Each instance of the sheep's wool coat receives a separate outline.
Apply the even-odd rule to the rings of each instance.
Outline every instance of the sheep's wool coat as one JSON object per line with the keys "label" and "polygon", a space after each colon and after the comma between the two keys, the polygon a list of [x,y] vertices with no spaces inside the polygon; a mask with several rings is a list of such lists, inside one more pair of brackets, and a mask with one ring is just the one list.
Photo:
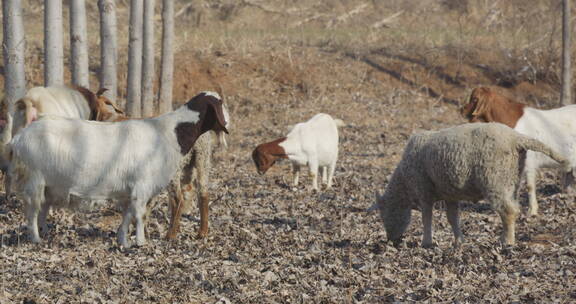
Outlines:
{"label": "sheep's wool coat", "polygon": [[429,203],[440,200],[452,201],[465,200],[476,201],[482,199],[488,200],[496,210],[506,207],[516,208],[515,197],[528,149],[543,152],[562,162],[567,167],[569,162],[540,142],[523,135],[504,125],[497,123],[472,123],[436,131],[427,131],[411,136],[405,149],[401,160],[394,172],[380,203],[380,211],[388,234],[397,237],[403,233],[409,223],[412,204]]}

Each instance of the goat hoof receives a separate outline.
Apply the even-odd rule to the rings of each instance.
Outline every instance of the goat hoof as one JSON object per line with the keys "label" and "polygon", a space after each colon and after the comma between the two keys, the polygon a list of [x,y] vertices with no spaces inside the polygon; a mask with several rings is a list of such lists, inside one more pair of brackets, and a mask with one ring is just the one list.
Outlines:
{"label": "goat hoof", "polygon": [[202,239],[207,237],[208,233],[207,229],[206,231],[199,231],[197,234],[196,238],[198,239]]}

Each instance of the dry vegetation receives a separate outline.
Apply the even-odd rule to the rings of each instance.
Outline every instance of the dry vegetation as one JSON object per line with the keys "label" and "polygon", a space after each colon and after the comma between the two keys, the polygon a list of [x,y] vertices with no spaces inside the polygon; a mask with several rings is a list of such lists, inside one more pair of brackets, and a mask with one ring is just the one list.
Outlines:
{"label": "dry vegetation", "polygon": [[[175,97],[178,104],[205,88],[223,90],[234,118],[229,150],[216,152],[212,180],[211,230],[207,240],[194,240],[199,218],[195,212],[183,219],[183,231],[176,242],[166,242],[162,237],[167,227],[165,197],[160,197],[148,227],[149,245],[124,251],[117,248],[115,237],[120,215],[109,205],[84,214],[59,211],[50,216],[51,231],[40,246],[27,243],[19,201],[0,201],[0,303],[286,303],[479,302],[576,302],[576,207],[573,196],[561,193],[553,173],[543,173],[537,188],[542,214],[536,219],[519,218],[517,230],[518,245],[509,251],[499,248],[500,220],[486,203],[463,203],[462,227],[467,239],[460,250],[451,249],[452,236],[440,203],[435,211],[435,249],[419,248],[422,233],[419,212],[414,210],[413,221],[402,248],[389,246],[379,218],[362,210],[372,204],[375,190],[383,190],[409,135],[417,129],[436,129],[464,122],[455,111],[473,86],[490,85],[535,106],[552,107],[559,102],[560,1],[541,1],[443,0],[305,0],[177,1],[177,40]],[[249,156],[255,144],[283,135],[287,125],[307,119],[322,110],[348,123],[341,131],[341,149],[334,190],[312,194],[307,176],[296,192],[288,187],[289,165],[280,163],[264,176],[258,176]],[[25,2],[28,51],[27,74],[30,86],[42,83],[41,5],[29,0]],[[118,1],[118,15],[121,32],[120,84],[125,84],[128,0]],[[91,12],[93,88],[97,86],[98,48],[96,1],[87,1]],[[526,210],[526,195],[521,196],[522,208]]]}

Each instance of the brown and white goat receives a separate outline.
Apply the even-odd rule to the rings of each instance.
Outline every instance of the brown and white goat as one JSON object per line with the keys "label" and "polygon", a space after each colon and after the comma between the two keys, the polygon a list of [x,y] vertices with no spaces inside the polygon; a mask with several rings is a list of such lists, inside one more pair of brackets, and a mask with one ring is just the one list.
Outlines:
{"label": "brown and white goat", "polygon": [[[523,134],[537,139],[548,145],[570,161],[573,169],[572,173],[568,173],[564,175],[565,186],[572,183],[576,165],[576,105],[572,105],[549,110],[539,110],[505,97],[486,87],[481,87],[473,90],[468,103],[460,109],[460,113],[471,122],[496,122],[504,124]],[[527,156],[525,170],[527,186],[529,193],[529,215],[536,215],[538,210],[536,194],[536,171],[540,168],[557,168],[558,164],[541,153],[529,151]]]}
{"label": "brown and white goat", "polygon": [[329,189],[332,185],[332,179],[335,169],[338,153],[338,132],[337,127],[344,124],[341,120],[332,118],[329,114],[319,113],[306,122],[296,124],[286,136],[267,143],[261,144],[254,149],[252,156],[254,162],[259,173],[264,174],[278,159],[288,159],[292,162],[294,177],[294,186],[298,186],[300,166],[308,166],[312,179],[312,185],[314,190],[318,190],[318,184],[317,180],[319,169],[322,168],[322,179]]}
{"label": "brown and white goat", "polygon": [[[109,99],[102,95],[107,89],[102,88],[95,93],[86,88],[78,86],[52,86],[48,87],[35,87],[28,90],[24,97],[19,100],[15,103],[15,108],[10,115],[2,115],[12,121],[7,121],[0,137],[0,168],[4,173],[8,166],[8,158],[6,146],[13,136],[36,120],[42,115],[49,115],[87,120],[108,121],[113,121],[120,117],[124,117],[124,113]],[[5,185],[8,194],[10,180],[6,175],[5,181]],[[8,106],[3,101],[3,106],[2,110],[8,114]]]}

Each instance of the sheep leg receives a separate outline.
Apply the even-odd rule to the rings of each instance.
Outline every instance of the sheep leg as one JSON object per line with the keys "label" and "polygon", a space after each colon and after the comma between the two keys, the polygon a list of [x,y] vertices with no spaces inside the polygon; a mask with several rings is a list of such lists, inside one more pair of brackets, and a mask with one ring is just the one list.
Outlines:
{"label": "sheep leg", "polygon": [[573,194],[574,190],[575,191],[574,187],[575,183],[575,179],[573,174],[575,173],[574,168],[573,169],[573,170],[569,172],[565,172],[563,175],[562,181],[563,191],[566,193]]}
{"label": "sheep leg", "polygon": [[517,204],[510,200],[502,200],[500,207],[496,209],[502,219],[503,225],[503,230],[501,238],[502,245],[508,245],[510,246],[515,244],[515,223],[519,213]]}
{"label": "sheep leg", "polygon": [[300,170],[300,165],[296,164],[297,163],[292,163],[292,170],[294,177],[293,184],[295,187],[297,186],[299,182]]}
{"label": "sheep leg", "polygon": [[129,226],[131,222],[132,216],[132,210],[129,205],[129,203],[124,203],[123,214],[123,216],[121,224],[119,227],[117,235],[119,245],[124,246],[122,247],[129,248],[130,244],[128,240]]}
{"label": "sheep leg", "polygon": [[422,211],[423,233],[422,247],[427,248],[429,248],[433,246],[432,237],[432,222],[433,208],[433,204],[427,203],[421,203]]}
{"label": "sheep leg", "polygon": [[527,188],[529,195],[529,207],[528,214],[531,216],[536,216],[538,213],[538,204],[536,196],[536,170],[535,170],[531,168],[526,168],[526,173],[525,171],[526,177]]}
{"label": "sheep leg", "polygon": [[322,183],[327,185],[328,181],[328,168],[327,166],[323,166],[322,169]]}
{"label": "sheep leg", "polygon": [[169,189],[169,205],[171,213],[170,224],[169,230],[166,235],[166,239],[172,240],[175,239],[179,231],[180,224],[180,220],[183,206],[183,199],[180,182],[179,178],[173,180],[170,184]]}
{"label": "sheep leg", "polygon": [[462,241],[463,239],[463,235],[459,227],[459,202],[448,202],[447,200],[446,204],[446,208],[447,216],[448,221],[451,226],[454,236],[454,247],[458,247]]}
{"label": "sheep leg", "polygon": [[50,204],[48,200],[46,200],[44,204],[41,207],[40,212],[38,218],[39,227],[43,234],[45,234],[48,232],[48,228],[47,224],[46,219],[49,213],[51,205]]}
{"label": "sheep leg", "polygon": [[11,194],[11,176],[7,170],[4,174],[4,181],[5,195],[6,201],[8,198]]}

